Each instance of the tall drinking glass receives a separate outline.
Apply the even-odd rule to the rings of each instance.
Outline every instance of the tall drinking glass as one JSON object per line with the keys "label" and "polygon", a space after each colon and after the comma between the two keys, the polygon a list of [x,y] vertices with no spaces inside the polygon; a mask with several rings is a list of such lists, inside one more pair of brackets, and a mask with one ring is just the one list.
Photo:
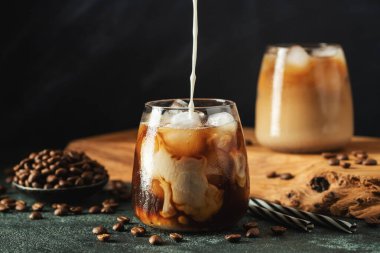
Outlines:
{"label": "tall drinking glass", "polygon": [[138,133],[135,155],[132,185],[133,185],[133,203],[135,215],[145,224],[157,228],[185,231],[213,230],[228,227],[236,223],[246,213],[249,194],[249,179],[246,149],[242,130],[235,102],[218,99],[196,99],[193,113],[187,106],[188,100],[161,100],[146,103]]}
{"label": "tall drinking glass", "polygon": [[281,45],[269,46],[263,58],[258,84],[258,92],[256,106],[256,133],[259,143],[274,150],[289,152],[316,152],[340,149],[349,142],[353,134],[353,109],[349,77],[345,58],[342,48],[335,44],[317,44],[313,45]]}

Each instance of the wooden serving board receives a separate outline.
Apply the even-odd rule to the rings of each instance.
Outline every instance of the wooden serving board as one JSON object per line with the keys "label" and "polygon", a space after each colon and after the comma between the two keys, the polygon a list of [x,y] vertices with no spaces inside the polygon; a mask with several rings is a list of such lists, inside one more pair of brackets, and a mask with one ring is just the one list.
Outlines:
{"label": "wooden serving board", "polygon": [[[326,160],[317,154],[288,154],[274,152],[257,144],[253,128],[244,128],[245,138],[252,141],[253,145],[247,146],[251,193],[253,197],[279,202],[284,205],[291,206],[304,210],[316,212],[322,212],[340,216],[351,216],[359,218],[374,217],[380,217],[380,165],[372,166],[356,165],[351,154],[350,158],[351,168],[345,169],[338,166],[330,166]],[[67,149],[85,151],[89,156],[105,165],[112,179],[131,180],[134,155],[134,149],[137,133],[136,129],[120,132],[76,140],[68,144]],[[343,152],[349,153],[354,150],[366,150],[370,156],[380,162],[380,138],[355,137]],[[266,175],[272,171],[279,173],[290,173],[295,176],[290,180],[283,180],[279,178],[269,179]],[[320,191],[312,190],[312,185]]]}

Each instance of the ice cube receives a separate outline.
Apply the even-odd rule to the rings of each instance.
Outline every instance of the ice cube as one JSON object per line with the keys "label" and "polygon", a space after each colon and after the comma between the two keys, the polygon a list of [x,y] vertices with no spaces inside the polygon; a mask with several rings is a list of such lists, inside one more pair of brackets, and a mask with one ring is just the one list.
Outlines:
{"label": "ice cube", "polygon": [[287,64],[288,64],[299,67],[304,67],[308,65],[310,56],[308,54],[301,46],[295,45],[297,46],[292,46],[289,50],[287,54],[287,59],[286,57]]}
{"label": "ice cube", "polygon": [[315,49],[312,51],[312,55],[318,57],[332,57],[336,55],[338,51],[338,49],[336,47],[332,46],[322,46],[322,47]]}
{"label": "ice cube", "polygon": [[179,128],[183,129],[196,128],[202,126],[202,121],[201,117],[202,115],[197,112],[185,111],[176,114],[171,117],[169,126],[173,128]]}
{"label": "ice cube", "polygon": [[207,125],[212,126],[221,126],[235,121],[234,117],[230,114],[226,112],[222,112],[220,113],[216,113],[209,116],[207,121]]}
{"label": "ice cube", "polygon": [[184,101],[180,99],[175,99],[177,100],[174,100],[170,107],[175,108],[179,108],[188,107],[188,104]]}

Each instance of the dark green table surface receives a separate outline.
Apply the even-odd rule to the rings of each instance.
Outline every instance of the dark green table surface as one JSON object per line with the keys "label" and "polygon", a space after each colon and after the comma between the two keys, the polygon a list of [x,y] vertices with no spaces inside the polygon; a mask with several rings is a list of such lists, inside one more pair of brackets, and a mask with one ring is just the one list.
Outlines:
{"label": "dark green table surface", "polygon": [[[241,242],[236,244],[229,243],[224,239],[224,235],[233,232],[241,233],[241,224],[253,218],[247,214],[236,228],[218,233],[196,234],[185,234],[185,240],[179,244],[170,240],[168,236],[169,232],[148,228],[149,234],[159,234],[164,238],[165,244],[161,246],[153,246],[148,243],[148,237],[135,238],[128,232],[113,232],[111,228],[116,221],[116,217],[121,214],[133,217],[130,203],[123,203],[119,208],[116,214],[107,215],[103,214],[94,215],[86,214],[61,217],[54,216],[50,207],[43,213],[44,219],[32,221],[28,219],[29,212],[21,212],[0,213],[0,253],[11,252],[272,252],[380,252],[380,229],[369,228],[363,222],[359,222],[358,232],[354,234],[347,234],[322,228],[317,228],[311,233],[301,232],[291,229],[282,237],[273,237],[270,232],[270,225],[278,225],[268,221],[258,220],[262,235],[260,238],[242,238]],[[99,242],[91,232],[92,228],[99,225],[104,225],[111,231],[112,241],[105,243]],[[33,200],[11,189],[7,195],[13,198],[26,200],[29,205],[33,203]],[[86,202],[100,202],[107,197],[102,193]],[[131,222],[138,224],[138,220],[134,217]],[[128,224],[127,228],[133,226]]]}

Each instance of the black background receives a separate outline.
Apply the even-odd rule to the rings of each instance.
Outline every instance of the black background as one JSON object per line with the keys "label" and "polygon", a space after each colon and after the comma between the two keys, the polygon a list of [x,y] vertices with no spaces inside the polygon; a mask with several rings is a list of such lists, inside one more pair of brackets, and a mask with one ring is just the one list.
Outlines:
{"label": "black background", "polygon": [[[144,102],[155,99],[189,96],[189,76],[191,71],[192,27],[192,0],[95,0],[35,1],[10,1],[0,8],[1,25],[0,100],[1,129],[0,133],[1,163],[8,163],[20,158],[28,152],[47,147],[63,147],[71,139],[138,126]],[[355,107],[355,133],[361,135],[380,136],[379,120],[380,116],[380,1],[372,0],[321,1],[287,0],[199,0],[199,49],[197,75],[196,97],[219,97],[237,101],[243,124],[253,126],[257,76],[265,46],[270,43],[289,42],[334,42],[342,44],[345,50],[351,75]]]}

